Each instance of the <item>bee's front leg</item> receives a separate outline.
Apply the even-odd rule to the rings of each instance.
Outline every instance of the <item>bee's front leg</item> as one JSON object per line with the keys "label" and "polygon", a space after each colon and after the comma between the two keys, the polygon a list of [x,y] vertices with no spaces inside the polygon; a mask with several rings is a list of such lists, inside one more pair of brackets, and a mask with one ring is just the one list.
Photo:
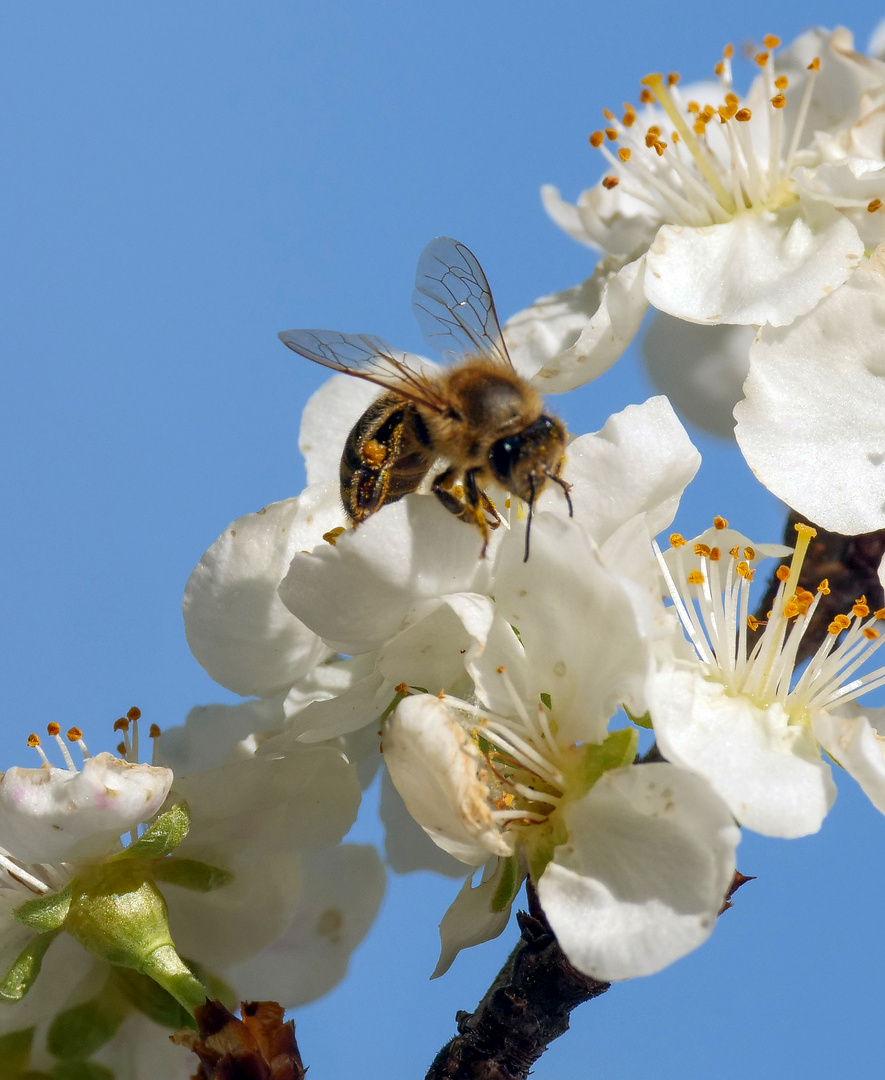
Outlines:
{"label": "bee's front leg", "polygon": [[[455,468],[450,467],[433,480],[432,491],[446,509],[461,520],[476,525],[482,534],[483,542],[480,558],[485,556],[490,536],[490,530],[499,526],[500,518],[496,509],[487,496],[476,484],[476,470],[468,470],[464,475],[464,489],[462,498],[455,494],[451,489],[457,474]],[[493,515],[490,521],[486,514]]]}

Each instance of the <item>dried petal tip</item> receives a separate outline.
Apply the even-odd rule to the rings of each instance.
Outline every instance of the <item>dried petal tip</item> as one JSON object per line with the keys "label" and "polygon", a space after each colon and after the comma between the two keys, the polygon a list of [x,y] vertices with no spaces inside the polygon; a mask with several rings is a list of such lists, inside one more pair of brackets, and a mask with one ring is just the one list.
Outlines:
{"label": "dried petal tip", "polygon": [[275,1002],[254,1002],[241,1004],[242,1020],[238,1019],[219,1000],[209,1001],[194,1010],[199,1030],[184,1029],[170,1037],[174,1043],[192,1050],[200,1060],[200,1067],[193,1080],[227,1080],[232,1077],[248,1077],[252,1080],[303,1080],[306,1072],[295,1039],[293,1021],[283,1022],[284,1009]]}

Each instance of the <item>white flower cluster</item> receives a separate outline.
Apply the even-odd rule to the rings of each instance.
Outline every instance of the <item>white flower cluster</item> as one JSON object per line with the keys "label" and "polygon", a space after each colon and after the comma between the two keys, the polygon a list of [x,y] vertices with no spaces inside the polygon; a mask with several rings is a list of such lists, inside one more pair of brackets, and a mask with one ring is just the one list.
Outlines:
{"label": "white flower cluster", "polygon": [[[654,324],[645,343],[658,384],[697,423],[722,434],[736,422],[735,435],[749,465],[767,487],[790,506],[829,530],[853,534],[885,528],[885,365],[885,61],[855,52],[850,31],[812,29],[781,51],[779,39],[768,36],[754,59],[760,72],[744,98],[733,87],[731,46],[716,67],[716,82],[680,87],[677,75],[645,77],[640,110],[628,105],[620,117],[606,110],[605,128],[590,137],[608,165],[605,176],[570,205],[550,186],[542,194],[551,218],[577,240],[605,253],[591,278],[582,285],[542,298],[509,321],[505,330],[512,353],[538,372],[539,384],[554,393],[585,383],[610,366],[630,343],[649,304],[671,318],[665,325]],[[824,454],[828,483],[821,483],[817,466]]]}
{"label": "white flower cluster", "polygon": [[[700,459],[666,397],[630,407],[568,445],[560,424],[543,414],[515,436],[463,450],[474,466],[439,474],[430,493],[418,485],[436,449],[413,397],[400,402],[379,366],[368,377],[389,389],[377,405],[378,386],[337,374],[306,404],[300,438],[309,484],[300,495],[236,520],[204,555],[185,589],[184,614],[189,647],[210,676],[246,701],[194,710],[183,727],[165,733],[152,765],[139,764],[136,715],[123,722],[122,758],[89,755],[78,729],[68,733],[84,758],[79,769],[57,731],[64,768],[8,769],[0,787],[0,1054],[30,1070],[91,1058],[131,1077],[188,1075],[188,1055],[152,1036],[151,1020],[173,1020],[211,990],[298,1006],[334,986],[380,905],[385,876],[375,849],[342,843],[373,774],[384,767],[388,862],[395,868],[459,868],[465,882],[441,921],[440,975],[463,949],[501,933],[522,885],[528,881],[569,961],[584,974],[610,981],[654,973],[700,945],[711,933],[735,878],[740,826],[785,839],[817,831],[836,795],[828,759],[847,772],[885,813],[885,719],[856,700],[885,681],[866,661],[885,639],[885,614],[858,597],[803,668],[795,661],[828,582],[812,593],[798,584],[813,528],[800,525],[795,549],[758,546],[721,521],[691,542],[674,533],[664,554],[653,539],[670,526]],[[885,528],[885,62],[853,53],[849,32],[814,30],[780,53],[775,38],[755,58],[761,72],[744,100],[733,91],[729,50],[713,85],[680,92],[677,77],[647,76],[643,112],[629,107],[592,138],[610,169],[573,207],[546,188],[547,210],[573,236],[607,253],[588,283],[540,300],[505,326],[506,339],[529,388],[499,378],[497,403],[575,387],[610,366],[630,342],[649,304],[686,324],[756,328],[743,395],[735,410],[738,443],[762,482],[825,528],[851,533]],[[419,309],[432,319],[431,337],[495,342],[495,312],[470,252],[459,269],[419,279]],[[379,339],[306,330],[283,336],[297,351],[354,375],[381,361],[418,387],[429,385]],[[749,590],[759,558],[792,554],[764,627],[751,613]],[[638,737],[651,727],[660,754],[641,756]]]}

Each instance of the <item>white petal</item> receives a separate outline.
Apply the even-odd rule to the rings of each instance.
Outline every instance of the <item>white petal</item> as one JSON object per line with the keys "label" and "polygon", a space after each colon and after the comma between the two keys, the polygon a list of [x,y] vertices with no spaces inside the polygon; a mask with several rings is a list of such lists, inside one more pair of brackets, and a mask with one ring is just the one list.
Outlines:
{"label": "white petal", "polygon": [[325,994],[345,976],[351,954],[368,931],[378,911],[385,889],[385,876],[377,852],[369,845],[346,844],[302,856],[302,890],[287,927],[271,945],[250,959],[224,972],[240,999],[277,999],[286,1009],[301,1006]]}
{"label": "white petal", "polygon": [[639,765],[607,772],[584,798],[563,808],[570,842],[557,848],[538,884],[539,899],[552,928],[571,963],[586,974],[604,981],[654,973],[702,944],[710,934],[735,870],[734,851],[740,837],[727,808],[704,781],[668,764]]}
{"label": "white petal", "polygon": [[579,523],[547,513],[538,513],[532,526],[530,559],[523,563],[523,537],[511,532],[502,543],[497,567],[496,598],[500,614],[518,630],[531,671],[530,701],[543,692],[551,696],[559,741],[564,745],[603,741],[608,721],[618,707],[631,680],[645,675],[648,658],[643,636],[622,583],[603,563],[596,546]]}
{"label": "white petal", "polygon": [[487,767],[477,747],[461,725],[451,718],[445,705],[433,695],[414,695],[401,702],[388,723],[383,740],[384,759],[394,783],[411,814],[439,846],[461,861],[475,866],[484,863],[489,854],[509,855],[512,849],[511,838],[503,833],[492,817],[485,771]]}
{"label": "white petal", "polygon": [[186,586],[183,607],[188,643],[197,660],[218,683],[242,695],[268,696],[290,686],[328,653],[321,641],[283,606],[276,592],[295,553],[321,543],[323,533],[343,524],[344,514],[332,489],[322,486],[305,491],[299,498],[277,503],[235,521],[204,555]]}
{"label": "white petal", "polygon": [[824,748],[857,782],[876,808],[885,814],[885,737],[878,733],[866,715],[841,716],[819,710],[815,715],[813,721],[814,732]]}
{"label": "white petal", "polygon": [[309,554],[296,555],[278,593],[284,604],[334,648],[349,655],[377,649],[402,628],[407,613],[419,600],[460,592],[485,592],[489,579],[489,559],[480,560],[481,540],[479,531],[458,521],[433,497],[414,494],[377,512],[358,528],[339,537],[335,547],[326,545]]}
{"label": "white petal", "polygon": [[874,28],[871,34],[867,48],[867,53],[872,57],[885,61],[885,19],[882,19]]}
{"label": "white petal", "polygon": [[380,672],[373,671],[333,697],[319,697],[305,706],[291,718],[288,733],[305,743],[311,743],[355,732],[370,723],[375,723],[389,704],[394,694],[393,686]]}
{"label": "white petal", "polygon": [[732,439],[734,425],[733,408],[743,397],[743,383],[749,368],[749,350],[756,334],[753,327],[730,325],[702,326],[657,312],[642,340],[642,353],[647,372],[657,388],[666,394],[679,414],[703,430],[724,438]]}
{"label": "white petal", "polygon": [[172,770],[126,762],[106,752],[85,760],[82,770],[9,768],[0,779],[0,847],[23,863],[71,861],[110,854],[120,848],[120,836],[152,818],[164,802],[173,780]]}
{"label": "white petal", "polygon": [[726,223],[697,228],[663,225],[648,253],[645,289],[650,304],[674,316],[696,322],[784,326],[813,308],[824,297],[848,278],[863,255],[863,243],[853,225],[835,210],[821,203],[797,208],[741,214]]}
{"label": "white petal", "polygon": [[[598,433],[577,437],[568,447],[564,479],[573,485],[572,498],[575,520],[582,524],[597,543],[601,544],[620,527],[640,513],[646,514],[649,532],[653,535],[667,527],[673,520],[683,491],[698,470],[701,458],[665,397],[654,397],[639,405],[632,405],[611,417]],[[562,494],[552,488],[538,499],[538,509],[554,509]]]}
{"label": "white petal", "polygon": [[399,875],[422,870],[427,870],[447,876],[460,879],[464,872],[464,864],[455,859],[433,842],[411,815],[391,779],[389,772],[385,770],[382,774],[379,815],[385,830],[384,852],[387,865]]}
{"label": "white petal", "polygon": [[305,747],[291,739],[286,753],[279,738],[263,745],[258,756],[229,762],[219,768],[177,777],[172,794],[186,798],[192,814],[191,831],[176,851],[211,862],[228,857],[231,852],[267,847],[277,850],[308,850],[338,842],[354,822],[360,801],[360,789],[353,767],[332,747]]}
{"label": "white petal", "polygon": [[610,253],[626,256],[635,256],[650,244],[660,224],[660,214],[645,202],[630,195],[620,185],[608,190],[600,183],[580,193],[576,206],[563,200],[557,188],[550,184],[542,186],[541,193],[543,205],[551,219],[577,241]]}
{"label": "white petal", "polygon": [[265,848],[242,850],[222,862],[216,858],[215,863],[233,872],[233,879],[225,885],[208,893],[196,892],[165,882],[161,888],[168,907],[172,936],[180,953],[214,971],[245,960],[267,946],[284,932],[299,893],[301,873],[297,854]]}
{"label": "white petal", "polygon": [[697,670],[668,667],[651,681],[651,715],[661,753],[670,761],[706,778],[742,825],[768,836],[792,838],[817,832],[837,793],[828,766],[821,760],[816,742],[802,726],[790,724],[782,707],[776,703],[762,709],[743,696],[729,696],[721,683],[705,679]]}
{"label": "white petal", "polygon": [[617,360],[635,336],[648,305],[643,291],[644,257],[622,266],[620,261],[603,260],[591,278],[579,286],[541,298],[528,308],[509,319],[503,329],[508,348],[518,369],[530,376],[542,393],[560,393],[584,384],[599,376]]}
{"label": "white petal", "polygon": [[832,531],[853,535],[885,528],[885,271],[879,270],[875,254],[849,281],[803,319],[787,329],[764,329],[750,351],[751,369],[745,387],[746,399],[735,408],[737,440],[751,469],[768,489],[812,522]]}
{"label": "white petal", "polygon": [[246,701],[235,705],[217,704],[195,707],[188,713],[185,724],[163,730],[158,746],[160,762],[179,774],[218,767],[240,742],[281,727],[284,721],[283,694],[272,698]]}
{"label": "white petal", "polygon": [[472,885],[472,875],[468,877],[440,924],[441,951],[437,965],[431,977],[438,978],[448,970],[460,951],[492,939],[500,935],[509,921],[510,905],[501,911],[492,910],[492,901],[499,885],[499,877],[505,870],[506,865],[501,859],[489,860],[481,881],[476,887]]}

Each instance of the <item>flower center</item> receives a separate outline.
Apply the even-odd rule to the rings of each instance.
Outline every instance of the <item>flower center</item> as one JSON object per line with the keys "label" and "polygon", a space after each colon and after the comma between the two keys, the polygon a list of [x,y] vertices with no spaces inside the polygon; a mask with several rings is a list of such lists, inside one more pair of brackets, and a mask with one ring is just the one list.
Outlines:
{"label": "flower center", "polygon": [[798,197],[790,179],[819,67],[819,57],[811,61],[788,142],[782,119],[787,102],[788,78],[775,72],[773,54],[781,40],[770,34],[753,60],[760,69],[766,106],[755,111],[742,102],[733,85],[731,63],[733,47],[728,45],[715,69],[724,98],[717,104],[683,100],[677,88],[679,75],[650,74],[643,79],[642,103],[657,102],[673,127],[668,136],[657,123],[643,131],[638,128],[636,108],[627,104],[620,122],[610,110],[603,110],[608,126],[590,136],[591,145],[600,149],[615,171],[601,181],[609,189],[621,184],[623,192],[655,208],[666,222],[696,227],[726,222],[740,212],[770,210],[795,202]]}
{"label": "flower center", "polygon": [[714,528],[690,543],[697,563],[689,569],[684,556],[690,544],[678,534],[671,536],[669,558],[656,551],[678,616],[698,656],[707,669],[707,677],[722,682],[732,695],[745,695],[761,708],[779,702],[794,722],[808,724],[811,710],[840,705],[885,684],[885,667],[853,679],[854,674],[885,641],[885,635],[874,625],[885,620],[885,608],[871,613],[865,597],[857,599],[849,613],[837,615],[831,622],[824,640],[797,679],[795,669],[799,646],[822,598],[831,591],[825,578],[813,594],[798,584],[803,561],[816,531],[807,525],[796,525],[797,543],[790,565],[778,568],[779,588],[763,631],[750,650],[747,632],[763,625],[749,613],[749,587],[754,577],[753,563],[767,554],[731,531],[729,538],[742,540],[725,554],[713,541],[717,532],[726,534],[727,522],[717,517]]}

